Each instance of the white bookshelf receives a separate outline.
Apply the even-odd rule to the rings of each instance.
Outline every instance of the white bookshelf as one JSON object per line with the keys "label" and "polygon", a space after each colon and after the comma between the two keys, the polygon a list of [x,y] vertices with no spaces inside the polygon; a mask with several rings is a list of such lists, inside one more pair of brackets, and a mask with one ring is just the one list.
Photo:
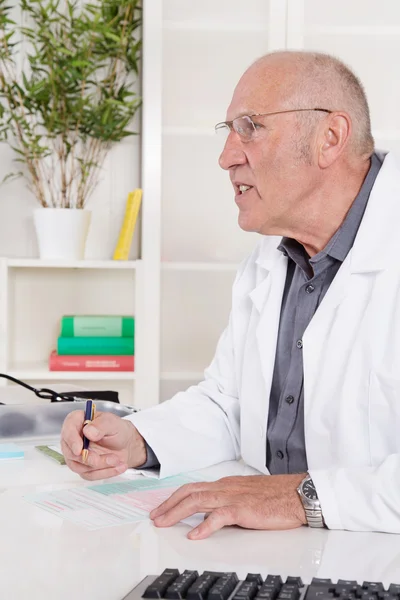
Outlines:
{"label": "white bookshelf", "polygon": [[[0,371],[19,379],[43,387],[55,382],[70,382],[85,389],[114,389],[119,392],[121,401],[132,406],[137,398],[137,387],[144,390],[143,375],[139,366],[143,363],[141,352],[144,345],[141,336],[143,315],[135,310],[140,305],[142,260],[120,262],[111,260],[55,261],[44,261],[37,259],[13,259],[1,258],[0,263]],[[66,314],[134,314],[136,320],[135,343],[135,372],[49,371],[48,364],[49,352],[56,347],[61,317]],[[0,378],[0,386],[11,385],[5,379]],[[109,292],[111,287],[115,291],[115,295]]]}
{"label": "white bookshelf", "polygon": [[69,261],[33,259],[18,258],[14,259],[10,258],[6,263],[9,268],[33,268],[80,269],[102,269],[131,270],[136,268],[140,264],[139,260],[124,261],[102,260],[89,260]]}
{"label": "white bookshelf", "polygon": [[23,363],[15,367],[11,365],[6,373],[15,378],[28,381],[75,381],[109,381],[113,382],[124,381],[128,381],[133,382],[136,378],[136,374],[128,372],[103,372],[99,371],[95,372],[80,371],[49,371],[46,361],[41,362]]}

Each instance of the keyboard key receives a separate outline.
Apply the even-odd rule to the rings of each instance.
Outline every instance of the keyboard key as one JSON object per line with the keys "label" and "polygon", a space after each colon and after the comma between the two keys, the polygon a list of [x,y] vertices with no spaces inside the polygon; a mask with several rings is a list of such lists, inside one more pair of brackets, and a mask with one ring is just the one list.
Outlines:
{"label": "keyboard key", "polygon": [[376,594],[372,592],[367,589],[364,589],[361,587],[357,589],[355,593],[356,597],[360,599],[361,600],[368,600],[369,597],[372,596],[376,599],[374,600],[378,599],[377,598]]}
{"label": "keyboard key", "polygon": [[293,584],[298,586],[299,588],[304,586],[301,577],[296,577],[288,576],[285,583],[288,584]]}
{"label": "keyboard key", "polygon": [[282,587],[279,593],[278,600],[298,600],[300,596],[300,592],[299,588],[297,584],[287,584],[285,583]]}
{"label": "keyboard key", "polygon": [[162,574],[155,579],[154,582],[147,587],[143,595],[144,598],[149,598],[156,599],[163,598],[164,594],[168,588],[179,575],[179,569],[165,569]]}
{"label": "keyboard key", "polygon": [[308,586],[304,599],[305,600],[329,600],[334,597],[333,591],[331,591],[334,587],[331,583],[325,582],[322,580],[318,580],[318,584],[314,583]]}
{"label": "keyboard key", "polygon": [[396,595],[400,597],[400,584],[390,584],[388,591],[391,595]]}
{"label": "keyboard key", "polygon": [[261,576],[261,574],[255,574],[249,573],[248,575],[247,573],[246,580],[248,582],[253,582],[253,581],[257,583],[257,585],[261,586],[263,582],[263,580]]}
{"label": "keyboard key", "polygon": [[197,571],[185,570],[168,588],[165,594],[165,598],[172,600],[181,600],[185,598],[188,590],[193,583],[195,582],[199,575]]}
{"label": "keyboard key", "polygon": [[372,582],[364,581],[362,585],[363,588],[373,593],[376,592],[380,591],[384,591],[384,588],[383,583],[379,582]]}
{"label": "keyboard key", "polygon": [[268,575],[264,583],[276,586],[279,591],[283,583],[281,576],[277,575]]}
{"label": "keyboard key", "polygon": [[256,581],[248,581],[246,580],[240,585],[236,591],[234,597],[233,595],[233,600],[252,600],[256,595],[258,591],[258,585]]}
{"label": "keyboard key", "polygon": [[264,583],[259,589],[257,594],[257,598],[265,600],[275,600],[280,592],[281,586],[278,582],[273,583]]}
{"label": "keyboard key", "polygon": [[340,597],[342,597],[351,594],[355,594],[359,587],[355,584],[349,583],[351,584],[337,584],[334,588],[334,592],[335,596]]}
{"label": "keyboard key", "polygon": [[218,578],[225,574],[220,572],[216,572],[204,571],[192,585],[189,589],[187,593],[186,600],[205,600],[207,597],[209,591]]}
{"label": "keyboard key", "polygon": [[210,590],[208,596],[208,600],[226,600],[232,593],[236,586],[238,582],[238,578],[236,573],[227,573],[220,577],[219,577]]}

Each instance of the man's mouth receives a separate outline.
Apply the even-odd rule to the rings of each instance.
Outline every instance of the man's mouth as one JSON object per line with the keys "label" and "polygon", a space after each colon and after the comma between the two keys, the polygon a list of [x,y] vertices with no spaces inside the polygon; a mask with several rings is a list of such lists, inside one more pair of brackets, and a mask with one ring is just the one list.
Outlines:
{"label": "man's mouth", "polygon": [[241,184],[237,186],[238,188],[239,195],[243,194],[250,190],[253,186],[248,185],[244,184]]}

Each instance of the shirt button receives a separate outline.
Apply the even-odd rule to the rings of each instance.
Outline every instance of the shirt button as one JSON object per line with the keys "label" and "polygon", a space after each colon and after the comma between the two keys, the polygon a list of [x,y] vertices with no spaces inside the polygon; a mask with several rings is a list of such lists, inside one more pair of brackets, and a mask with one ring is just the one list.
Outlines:
{"label": "shirt button", "polygon": [[316,288],[312,285],[311,284],[307,285],[305,289],[306,293],[311,294],[315,289]]}
{"label": "shirt button", "polygon": [[293,396],[291,395],[290,395],[286,397],[286,401],[288,404],[292,404],[294,401],[295,400]]}
{"label": "shirt button", "polygon": [[284,458],[284,453],[282,451],[278,450],[276,453],[277,458],[282,459]]}
{"label": "shirt button", "polygon": [[303,345],[303,343],[301,339],[299,339],[298,341],[297,339],[296,345],[298,349],[302,349]]}

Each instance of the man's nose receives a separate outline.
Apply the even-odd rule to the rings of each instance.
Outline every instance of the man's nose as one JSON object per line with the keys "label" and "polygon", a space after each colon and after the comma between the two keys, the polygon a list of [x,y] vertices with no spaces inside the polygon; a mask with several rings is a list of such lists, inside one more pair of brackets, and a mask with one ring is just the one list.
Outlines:
{"label": "man's nose", "polygon": [[222,152],[219,158],[219,164],[222,169],[227,170],[237,165],[245,163],[247,159],[245,154],[242,148],[242,143],[238,137],[237,133],[233,132],[230,132],[226,141]]}

